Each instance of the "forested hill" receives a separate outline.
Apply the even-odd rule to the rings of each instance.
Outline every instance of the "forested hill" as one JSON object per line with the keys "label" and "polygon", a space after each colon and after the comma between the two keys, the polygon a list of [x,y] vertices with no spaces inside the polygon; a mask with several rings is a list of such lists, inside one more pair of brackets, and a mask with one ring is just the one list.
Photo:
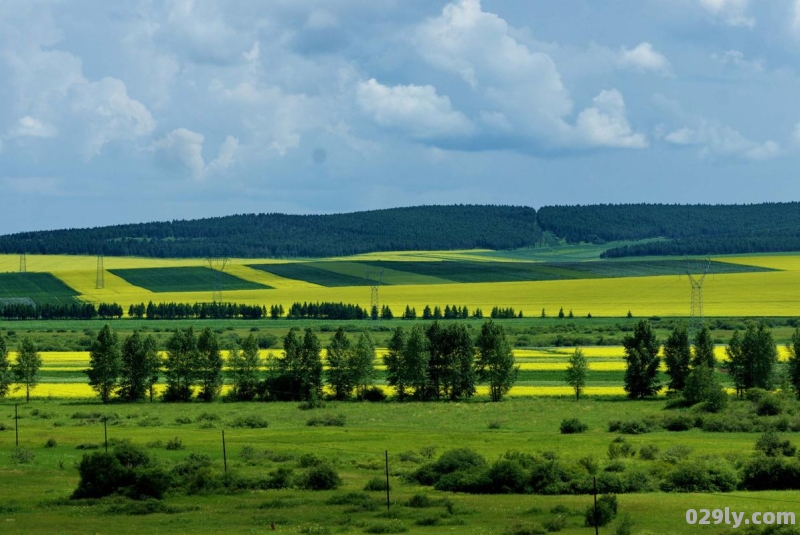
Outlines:
{"label": "forested hill", "polygon": [[540,227],[571,243],[588,242],[598,243],[621,240],[642,240],[650,238],[666,238],[658,241],[608,249],[602,256],[607,257],[650,255],[696,255],[788,251],[800,251],[800,202],[741,205],[670,205],[648,204],[570,206],[541,207],[536,216]]}
{"label": "forested hill", "polygon": [[103,254],[111,256],[177,257],[319,257],[338,256],[380,251],[469,249],[473,248],[510,249],[533,245],[537,238],[536,211],[528,207],[461,205],[399,208],[332,215],[247,214],[215,218],[111,226],[88,229],[74,229],[20,233],[0,237],[0,253],[59,254]]}

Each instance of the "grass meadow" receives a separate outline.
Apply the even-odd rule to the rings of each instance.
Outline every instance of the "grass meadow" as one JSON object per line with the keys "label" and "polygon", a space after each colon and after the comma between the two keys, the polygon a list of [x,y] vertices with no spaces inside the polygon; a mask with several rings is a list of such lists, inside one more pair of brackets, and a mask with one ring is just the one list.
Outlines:
{"label": "grass meadow", "polygon": [[[0,520],[3,534],[42,533],[263,533],[274,523],[278,532],[291,533],[375,533],[387,526],[413,533],[467,533],[503,534],[545,523],[557,506],[568,521],[563,534],[584,534],[594,530],[583,526],[583,513],[592,496],[472,495],[440,492],[405,481],[404,475],[426,460],[426,455],[437,455],[452,447],[470,447],[491,461],[510,450],[533,453],[549,451],[570,462],[591,455],[604,464],[608,445],[617,435],[607,431],[608,420],[637,418],[663,412],[664,401],[636,402],[594,397],[577,402],[566,399],[530,398],[494,403],[387,403],[329,402],[323,409],[299,410],[296,403],[128,404],[103,405],[89,401],[38,401],[19,405],[19,444],[36,455],[30,464],[13,464],[10,457],[14,448],[13,404],[0,403],[0,421],[7,430],[0,432]],[[104,445],[102,415],[111,416],[108,432],[110,441],[126,439],[143,446],[160,459],[174,463],[192,453],[208,454],[218,468],[223,464],[222,433],[225,429],[228,470],[244,474],[261,475],[280,466],[296,468],[299,456],[308,452],[332,460],[344,483],[337,491],[282,490],[166,497],[168,512],[132,517],[113,513],[113,499],[94,504],[72,504],[66,499],[79,481],[75,466],[87,449]],[[698,527],[685,525],[685,509],[725,507],[740,511],[796,511],[800,502],[796,492],[735,492],[728,494],[620,494],[619,511],[634,519],[634,533],[697,533]],[[752,450],[756,433],[708,433],[695,430],[679,433],[662,431],[627,438],[633,445],[656,444],[662,451],[676,444],[691,447],[694,455],[715,454],[743,455]],[[333,504],[335,498],[351,492],[362,492],[369,479],[384,477],[386,451],[389,456],[391,510],[387,515],[384,492],[366,492],[374,503],[370,508]],[[559,421],[576,416],[589,425],[588,432],[578,435],[560,435]],[[324,413],[342,415],[347,423],[341,427],[308,427],[309,418]],[[259,416],[270,422],[267,429],[232,428],[238,417]],[[434,505],[424,508],[408,507],[409,498],[420,493],[430,497]],[[178,436],[185,449],[169,452],[163,445]],[[248,446],[264,455],[242,458],[242,449]],[[720,530],[708,525],[703,532],[715,533]],[[44,447],[49,438],[56,442],[55,447]],[[613,534],[614,524],[600,531]]]}

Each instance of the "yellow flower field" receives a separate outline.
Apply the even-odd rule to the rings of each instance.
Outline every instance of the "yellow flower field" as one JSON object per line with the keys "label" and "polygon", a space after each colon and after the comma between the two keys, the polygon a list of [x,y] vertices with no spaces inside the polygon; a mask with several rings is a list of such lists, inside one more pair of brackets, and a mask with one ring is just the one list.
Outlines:
{"label": "yellow flower field", "polygon": [[[454,304],[487,310],[496,305],[511,306],[529,316],[538,316],[544,307],[551,316],[561,307],[572,309],[579,318],[585,315],[623,317],[630,309],[637,318],[654,315],[685,316],[689,313],[690,286],[685,276],[650,276],[619,279],[589,279],[552,281],[408,285],[381,287],[381,302],[398,311],[409,305],[421,310],[426,304],[437,305]],[[704,289],[704,309],[706,316],[775,316],[800,315],[800,254],[785,255],[721,256],[714,260],[775,268],[783,271],[756,273],[721,274],[708,277]],[[203,302],[212,299],[211,292],[180,292],[154,293],[132,285],[106,271],[104,290],[95,289],[95,256],[28,255],[27,267],[31,272],[50,272],[80,293],[82,299],[91,302],[118,302],[126,311],[130,304],[150,301]],[[253,263],[280,263],[286,260],[264,259],[231,259],[225,271],[242,278],[274,287],[270,290],[245,290],[224,292],[224,300],[259,305],[282,304],[285,308],[297,301],[341,301],[369,307],[371,294],[370,287],[325,287],[275,276],[244,266]],[[501,256],[485,257],[478,251],[468,251],[380,253],[335,259],[340,260],[446,260],[503,261]],[[203,266],[203,259],[161,259],[118,257],[106,257],[105,269],[123,268]],[[0,255],[0,272],[16,271],[19,263],[17,255]]]}

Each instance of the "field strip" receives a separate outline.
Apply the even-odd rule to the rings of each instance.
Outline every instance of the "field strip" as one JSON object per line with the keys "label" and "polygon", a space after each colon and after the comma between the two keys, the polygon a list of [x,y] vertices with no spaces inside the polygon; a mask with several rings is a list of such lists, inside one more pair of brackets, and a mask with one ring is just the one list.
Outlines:
{"label": "field strip", "polygon": [[265,271],[252,268],[246,265],[234,264],[229,264],[225,269],[225,273],[235,276],[248,281],[266,285],[276,289],[318,288],[321,286],[304,281],[281,277],[270,272]]}
{"label": "field strip", "polygon": [[777,253],[772,254],[758,255],[726,256],[714,257],[713,260],[730,263],[755,266],[785,271],[800,271],[800,256],[796,253],[785,254]]}

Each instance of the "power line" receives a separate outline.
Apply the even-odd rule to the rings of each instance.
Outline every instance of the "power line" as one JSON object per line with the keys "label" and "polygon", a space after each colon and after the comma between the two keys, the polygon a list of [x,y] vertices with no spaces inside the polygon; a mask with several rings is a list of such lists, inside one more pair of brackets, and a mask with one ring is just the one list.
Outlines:
{"label": "power line", "polygon": [[690,323],[689,327],[690,335],[693,336],[702,326],[704,322],[703,301],[703,284],[706,276],[710,270],[711,262],[710,257],[706,257],[702,273],[699,277],[695,277],[692,273],[690,261],[687,256],[685,260],[685,270],[690,282],[691,288]]}

